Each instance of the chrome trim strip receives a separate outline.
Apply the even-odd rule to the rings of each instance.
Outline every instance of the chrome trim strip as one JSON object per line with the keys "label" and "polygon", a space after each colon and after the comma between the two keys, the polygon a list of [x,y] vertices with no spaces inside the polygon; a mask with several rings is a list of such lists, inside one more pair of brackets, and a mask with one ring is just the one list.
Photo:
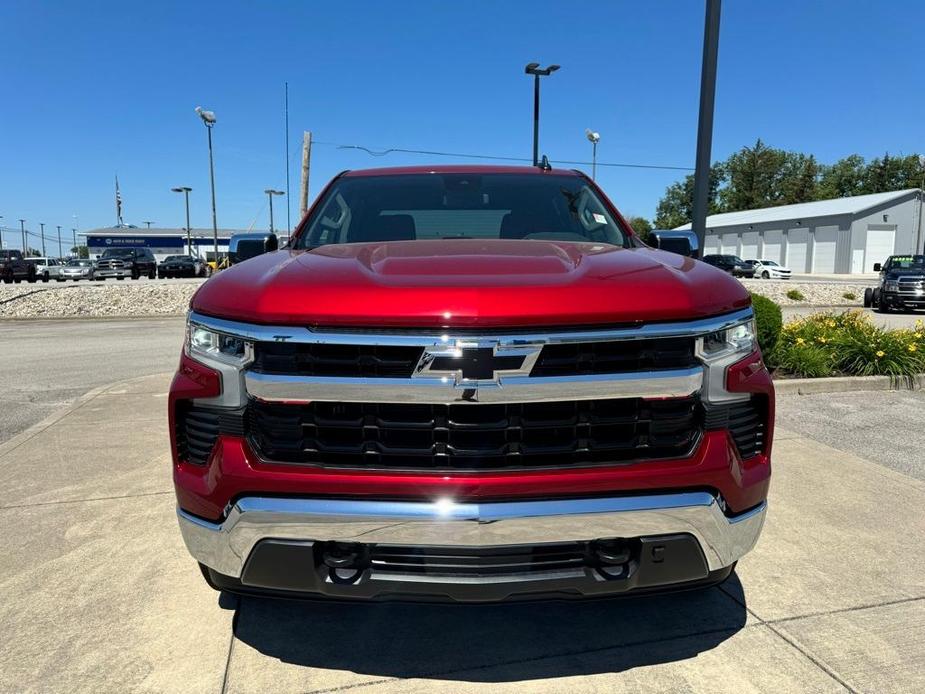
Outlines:
{"label": "chrome trim strip", "polygon": [[441,404],[470,403],[529,402],[647,397],[684,397],[701,390],[704,377],[703,367],[698,366],[687,369],[641,372],[550,377],[500,376],[498,381],[477,381],[465,380],[457,383],[449,377],[376,378],[318,377],[265,374],[249,371],[244,373],[245,387],[249,395],[268,402],[304,403],[314,401]]}
{"label": "chrome trim strip", "polygon": [[476,503],[456,503],[448,499],[426,502],[246,497],[238,500],[221,523],[211,523],[177,509],[181,531],[188,549],[197,560],[228,576],[239,577],[251,550],[262,538],[377,543],[413,546],[472,546],[525,545],[619,537],[625,538],[690,532],[699,542],[711,571],[730,565],[750,550],[756,543],[766,515],[766,502],[747,512],[731,518],[724,515],[716,498],[708,492],[679,493],[606,498]]}
{"label": "chrome trim strip", "polygon": [[647,323],[630,327],[607,329],[570,331],[566,329],[521,334],[485,329],[476,335],[429,329],[412,330],[392,333],[380,333],[314,330],[307,327],[271,326],[244,323],[211,317],[191,311],[188,316],[190,321],[219,332],[255,341],[388,346],[429,346],[453,343],[458,340],[466,342],[488,337],[502,349],[528,345],[630,340],[669,337],[695,337],[731,327],[754,317],[752,309],[748,308],[723,315],[681,322]]}

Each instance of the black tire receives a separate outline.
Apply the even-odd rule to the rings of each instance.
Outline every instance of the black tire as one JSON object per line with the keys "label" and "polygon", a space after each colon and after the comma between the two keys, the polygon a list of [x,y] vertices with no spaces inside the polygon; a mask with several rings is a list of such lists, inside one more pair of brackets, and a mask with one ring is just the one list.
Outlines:
{"label": "black tire", "polygon": [[50,277],[49,278],[49,274],[46,270],[46,272],[44,272],[42,277],[42,281],[46,283],[49,281]]}
{"label": "black tire", "polygon": [[156,279],[157,275],[155,269],[151,269],[148,274],[148,278],[152,280]]}
{"label": "black tire", "polygon": [[869,308],[872,306],[873,292],[873,288],[866,288],[864,293],[863,304],[864,308]]}
{"label": "black tire", "polygon": [[763,271],[761,275],[761,278],[766,280],[769,279],[770,279],[770,275],[768,271]]}
{"label": "black tire", "polygon": [[119,276],[118,275],[117,280],[122,281],[126,278],[123,276]]}
{"label": "black tire", "polygon": [[28,283],[35,283],[38,279],[34,269],[34,267],[31,272],[27,274],[27,275],[26,279]]}
{"label": "black tire", "polygon": [[56,277],[56,282],[61,282],[65,281],[64,279],[60,277]]}

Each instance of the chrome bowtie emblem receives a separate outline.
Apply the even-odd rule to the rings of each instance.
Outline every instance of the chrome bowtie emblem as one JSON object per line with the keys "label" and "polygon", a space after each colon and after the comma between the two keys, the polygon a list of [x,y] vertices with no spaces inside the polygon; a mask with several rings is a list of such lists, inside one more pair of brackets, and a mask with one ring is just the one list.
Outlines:
{"label": "chrome bowtie emblem", "polygon": [[541,350],[542,345],[503,345],[496,341],[475,339],[471,340],[459,340],[426,347],[414,371],[413,378],[438,378],[466,388],[475,388],[500,384],[504,377],[528,376]]}

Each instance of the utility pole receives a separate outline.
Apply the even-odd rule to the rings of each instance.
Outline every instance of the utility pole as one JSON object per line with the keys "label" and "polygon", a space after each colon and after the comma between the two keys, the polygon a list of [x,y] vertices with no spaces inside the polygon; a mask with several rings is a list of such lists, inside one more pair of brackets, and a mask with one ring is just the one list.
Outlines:
{"label": "utility pole", "polygon": [[59,258],[63,258],[62,247],[61,231],[61,227],[60,225],[56,225],[58,237],[59,253]]}
{"label": "utility pole", "polygon": [[[0,223],[0,249],[1,251],[3,247],[2,242],[2,223]],[[2,220],[4,216],[0,215],[0,220]]]}
{"label": "utility pole", "polygon": [[77,244],[77,237],[76,239],[77,232],[77,228],[71,228],[74,252],[75,257],[79,258],[79,248]]}
{"label": "utility pole", "polygon": [[145,221],[142,223],[146,224],[146,228],[150,229],[153,222],[151,221]]}
{"label": "utility pole", "polygon": [[[185,197],[186,225],[187,247],[187,252],[189,255],[193,255],[191,244],[190,214],[189,209],[189,194],[193,188],[186,186],[182,186],[180,187],[175,187],[170,190],[173,192],[184,193]],[[197,252],[197,258],[198,256],[198,250]]]}
{"label": "utility pole", "polygon": [[24,228],[24,224],[25,220],[20,218],[22,240],[23,256],[25,257],[27,254],[26,237],[26,233]]}
{"label": "utility pole", "polygon": [[44,257],[46,256],[46,252],[44,232],[44,228],[45,224],[40,222],[40,228],[41,232],[40,233],[42,249],[42,256]]}
{"label": "utility pole", "polygon": [[302,164],[301,179],[300,202],[300,218],[304,217],[307,212],[308,206],[308,197],[312,135],[311,131],[304,131],[303,136]]}
{"label": "utility pole", "polygon": [[709,200],[712,138],[716,79],[721,7],[721,0],[705,0],[706,4],[698,130],[697,139],[694,188],[692,230],[697,236],[701,252],[705,245],[706,222]]}

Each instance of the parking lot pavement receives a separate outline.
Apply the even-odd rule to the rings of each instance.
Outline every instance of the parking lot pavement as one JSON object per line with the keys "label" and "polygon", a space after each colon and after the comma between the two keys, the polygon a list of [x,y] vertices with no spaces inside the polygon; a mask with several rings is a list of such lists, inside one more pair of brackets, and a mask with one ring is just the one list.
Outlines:
{"label": "parking lot pavement", "polygon": [[[389,691],[511,691],[730,691],[841,691],[906,692],[925,691],[925,544],[913,540],[925,535],[925,482],[785,427],[778,430],[768,522],[757,549],[741,561],[735,575],[719,589],[649,598],[476,606],[452,605],[295,603],[218,595],[207,588],[182,543],[174,515],[164,407],[168,373],[121,383],[80,400],[76,405],[0,446],[0,593],[0,629],[6,640],[0,652],[0,691],[180,691],[184,692]],[[879,392],[864,395],[873,408],[888,403]],[[782,398],[781,419],[788,422],[795,404]],[[843,432],[852,426],[833,420],[830,426]]]}
{"label": "parking lot pavement", "polygon": [[0,417],[0,443],[8,439],[89,390],[122,379],[168,371],[176,365],[183,337],[184,323],[182,318],[159,319],[0,321],[0,353],[6,356],[0,362]]}
{"label": "parking lot pavement", "polygon": [[920,480],[925,480],[925,428],[922,423],[925,410],[925,391],[904,391],[868,392],[853,392],[806,395],[789,394],[778,396],[778,425],[807,437],[898,471]]}

